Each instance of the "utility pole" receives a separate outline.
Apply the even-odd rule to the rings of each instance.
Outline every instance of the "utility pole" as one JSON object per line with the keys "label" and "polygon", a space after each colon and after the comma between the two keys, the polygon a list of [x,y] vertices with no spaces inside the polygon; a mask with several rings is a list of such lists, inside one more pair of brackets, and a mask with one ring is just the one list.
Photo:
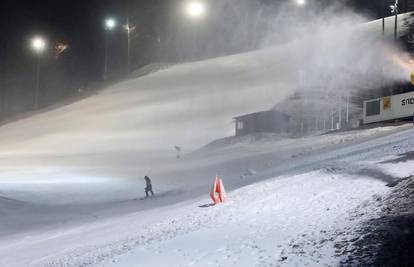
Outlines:
{"label": "utility pole", "polygon": [[398,35],[397,37],[398,23],[398,0],[396,0],[394,5],[393,7],[393,11],[395,15],[394,36],[395,41],[397,41]]}
{"label": "utility pole", "polygon": [[126,23],[123,27],[127,33],[127,67],[126,65],[127,70],[127,74],[129,74],[131,71],[131,48],[132,34],[135,29],[135,26],[131,26],[130,21],[129,15],[127,15],[127,19]]}
{"label": "utility pole", "polygon": [[394,39],[397,40],[397,36],[398,22],[398,14],[396,10],[395,19],[395,24],[394,35]]}
{"label": "utility pole", "polygon": [[1,105],[0,110],[1,114],[0,115],[0,119],[5,119],[5,106],[6,100],[5,102],[6,97],[7,85],[8,62],[8,58],[7,54],[8,50],[8,42],[6,39],[4,42],[4,47],[0,52],[0,57],[2,64],[2,66],[0,63],[0,75],[1,95]]}
{"label": "utility pole", "polygon": [[127,0],[125,5],[126,11],[126,23],[127,24],[123,25],[123,29],[126,31],[127,37],[127,51],[126,68],[126,72],[128,76],[131,72],[131,52],[132,34],[135,30],[135,26],[131,26],[131,15],[130,11],[133,10],[132,7],[132,1],[128,0]]}
{"label": "utility pole", "polygon": [[126,23],[127,24],[123,25],[123,29],[126,31],[127,37],[127,50],[126,67],[126,71],[127,75],[129,75],[131,71],[131,50],[132,34],[135,29],[135,27],[131,25],[130,17],[131,13],[130,14],[131,6],[131,1],[127,0],[126,3]]}
{"label": "utility pole", "polygon": [[341,104],[342,100],[341,98],[338,108],[338,112],[339,116],[338,123],[338,129],[339,131],[342,127],[342,102]]}
{"label": "utility pole", "polygon": [[382,0],[381,4],[381,8],[382,24],[382,34],[384,37],[385,33],[385,0]]}
{"label": "utility pole", "polygon": [[131,31],[129,15],[127,15],[127,21],[125,26],[127,33],[127,74],[131,73],[130,72],[131,66],[130,54],[131,44]]}
{"label": "utility pole", "polygon": [[350,97],[348,93],[347,97],[346,110],[346,122],[348,126],[349,123],[349,105]]}
{"label": "utility pole", "polygon": [[36,84],[34,100],[34,107],[36,111],[39,107],[39,100],[40,82],[40,72],[41,62],[41,58],[40,54],[37,54],[37,58],[36,75]]}
{"label": "utility pole", "polygon": [[104,68],[103,79],[106,80],[107,80],[108,76],[109,50],[109,37],[110,33],[117,25],[115,19],[111,18],[107,18],[105,21],[105,49]]}
{"label": "utility pole", "polygon": [[38,109],[39,105],[39,101],[40,81],[40,77],[41,59],[41,55],[47,48],[46,40],[40,37],[36,37],[31,41],[32,43],[32,48],[33,50],[36,54],[37,63],[36,64],[36,79],[35,83],[34,104],[34,109]]}
{"label": "utility pole", "polygon": [[107,80],[108,76],[108,65],[109,47],[109,33],[107,30],[105,33],[105,43],[104,66],[103,80]]}

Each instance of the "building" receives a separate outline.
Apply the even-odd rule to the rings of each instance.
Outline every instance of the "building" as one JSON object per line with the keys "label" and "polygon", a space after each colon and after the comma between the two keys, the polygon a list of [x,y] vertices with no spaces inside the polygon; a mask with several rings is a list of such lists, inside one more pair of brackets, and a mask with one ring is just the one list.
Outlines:
{"label": "building", "polygon": [[397,120],[407,118],[412,118],[414,115],[414,92],[410,92],[408,93],[395,95],[364,101],[363,111],[363,120],[364,124],[379,122],[383,122]]}
{"label": "building", "polygon": [[236,136],[242,136],[255,133],[285,133],[289,132],[289,128],[291,124],[291,119],[289,115],[279,112],[275,110],[269,110],[267,111],[258,112],[236,117],[235,118]]}

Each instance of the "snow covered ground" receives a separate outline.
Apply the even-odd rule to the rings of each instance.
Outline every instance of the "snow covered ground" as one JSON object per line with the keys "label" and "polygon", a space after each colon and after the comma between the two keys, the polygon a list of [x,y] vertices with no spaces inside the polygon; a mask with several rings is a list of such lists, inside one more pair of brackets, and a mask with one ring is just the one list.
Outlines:
{"label": "snow covered ground", "polygon": [[[133,200],[144,196],[142,180],[137,173],[132,179],[110,179],[86,176],[81,180],[64,179],[64,168],[58,171],[60,176],[56,179],[38,177],[35,181],[4,180],[0,181],[0,192],[3,199],[0,199],[0,213],[4,215],[0,223],[0,232],[2,236],[15,234],[39,228],[46,228],[64,223],[70,225],[75,221],[97,221],[101,219],[163,206],[191,199],[205,194],[211,183],[212,178],[217,173],[226,178],[227,189],[233,190],[274,176],[300,173],[312,166],[319,166],[332,157],[337,157],[335,150],[354,144],[400,131],[412,127],[409,125],[334,133],[327,135],[319,135],[297,139],[288,139],[275,136],[254,141],[247,138],[236,139],[227,145],[222,144],[220,149],[208,146],[186,156],[179,160],[174,158],[160,167],[159,172],[150,172],[156,193],[160,196],[149,203],[141,203]],[[117,155],[125,160],[117,163],[117,171],[134,166],[135,157],[133,153],[114,153],[109,154],[77,156],[69,157],[42,157],[30,158],[31,162],[46,162],[50,165],[62,163],[75,166],[83,158],[90,163],[92,159],[108,163]],[[21,167],[27,159],[23,158]],[[98,168],[93,165],[88,168]],[[251,172],[247,177],[245,172]]]}
{"label": "snow covered ground", "polygon": [[337,261],[332,243],[341,229],[352,226],[346,219],[350,210],[356,208],[361,199],[367,199],[374,193],[383,192],[385,188],[382,183],[365,179],[354,179],[338,175],[334,176],[318,171],[291,177],[281,177],[276,180],[246,187],[231,194],[231,200],[227,204],[207,210],[194,210],[194,205],[184,209],[193,211],[189,215],[174,219],[173,225],[185,224],[187,220],[191,222],[196,217],[204,218],[201,224],[194,227],[185,226],[185,232],[171,239],[165,241],[157,240],[136,248],[120,257],[116,257],[104,262],[103,266],[132,266],[136,264],[143,266],[164,266],[167,262],[175,266],[275,266],[283,264],[291,266],[334,265]]}
{"label": "snow covered ground", "polygon": [[[399,169],[398,174],[388,167],[383,172],[379,163],[414,149],[414,131],[410,125],[397,127],[396,133],[379,137],[377,129],[367,130],[378,134],[359,142],[350,142],[333,150],[318,150],[317,154],[290,159],[298,164],[297,173],[287,172],[272,179],[244,187],[231,192],[227,203],[214,207],[203,207],[210,202],[207,194],[209,187],[205,187],[205,196],[172,205],[145,210],[110,218],[104,218],[91,222],[57,226],[47,230],[43,229],[3,238],[0,242],[0,266],[137,266],[207,266],[217,265],[226,266],[261,266],[334,265],[340,262],[341,258],[335,246],[336,242],[350,238],[351,230],[375,213],[364,203],[389,191],[388,183],[411,174],[411,165]],[[367,216],[355,217],[355,210]],[[151,206],[151,200],[139,201]],[[353,135],[362,134],[356,130]],[[307,164],[300,165],[301,160]]]}
{"label": "snow covered ground", "polygon": [[343,255],[342,265],[349,266],[411,266],[414,261],[414,254],[412,253],[414,246],[414,184],[413,167],[414,163],[413,152],[409,152],[400,154],[384,161],[377,162],[377,164],[386,175],[395,175],[398,177],[402,177],[408,174],[409,176],[401,179],[397,182],[389,184],[392,188],[391,192],[384,196],[380,195],[376,195],[371,201],[367,201],[361,204],[370,212],[365,212],[361,209],[356,209],[353,216],[363,220],[361,223],[347,233],[354,238],[345,239],[336,244],[339,254]]}

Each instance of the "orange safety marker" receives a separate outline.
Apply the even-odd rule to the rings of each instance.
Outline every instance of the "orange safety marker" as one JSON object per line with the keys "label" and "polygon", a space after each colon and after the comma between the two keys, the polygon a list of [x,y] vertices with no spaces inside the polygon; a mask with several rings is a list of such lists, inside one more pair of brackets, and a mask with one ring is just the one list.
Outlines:
{"label": "orange safety marker", "polygon": [[217,176],[213,185],[212,189],[210,193],[210,196],[213,201],[215,205],[221,203],[225,202],[225,201],[227,198],[227,193],[226,193],[222,179],[221,179]]}

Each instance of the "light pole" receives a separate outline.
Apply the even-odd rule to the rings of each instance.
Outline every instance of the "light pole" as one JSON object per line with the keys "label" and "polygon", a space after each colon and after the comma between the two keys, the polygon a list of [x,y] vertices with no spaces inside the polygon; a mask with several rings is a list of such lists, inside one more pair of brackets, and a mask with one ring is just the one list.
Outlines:
{"label": "light pole", "polygon": [[393,12],[395,16],[394,39],[397,40],[398,21],[398,14],[399,8],[399,4],[398,0],[395,0],[395,4],[390,6],[392,14]]}
{"label": "light pole", "polygon": [[346,98],[346,121],[348,127],[349,124],[349,109],[350,101],[350,97],[349,92]]}
{"label": "light pole", "polygon": [[385,0],[382,0],[381,3],[381,8],[382,24],[382,34],[384,37],[385,33]]}
{"label": "light pole", "polygon": [[46,41],[41,37],[34,37],[31,42],[31,46],[33,50],[36,54],[37,55],[36,78],[34,102],[34,108],[38,110],[39,105],[39,101],[40,83],[40,74],[41,68],[40,70],[41,64],[41,55],[46,49]]}
{"label": "light pole", "polygon": [[[201,0],[191,0],[193,1],[188,1],[184,7],[185,9],[186,16],[194,21],[200,20],[205,17],[207,10],[207,8],[205,2]],[[199,41],[198,30],[194,29],[191,29],[191,33],[193,41],[192,42],[192,50],[191,57],[193,60],[196,54],[197,54],[198,50]]]}
{"label": "light pole", "polygon": [[107,80],[108,76],[108,67],[109,41],[109,32],[113,30],[117,25],[115,19],[111,18],[107,18],[105,21],[105,28],[106,32],[105,41],[105,51],[104,66],[104,70],[103,79],[106,80]]}
{"label": "light pole", "polygon": [[127,20],[125,25],[122,27],[126,30],[127,34],[127,74],[129,74],[131,70],[131,52],[130,54],[131,48],[131,33],[135,30],[135,26],[131,26],[129,16],[127,16]]}

